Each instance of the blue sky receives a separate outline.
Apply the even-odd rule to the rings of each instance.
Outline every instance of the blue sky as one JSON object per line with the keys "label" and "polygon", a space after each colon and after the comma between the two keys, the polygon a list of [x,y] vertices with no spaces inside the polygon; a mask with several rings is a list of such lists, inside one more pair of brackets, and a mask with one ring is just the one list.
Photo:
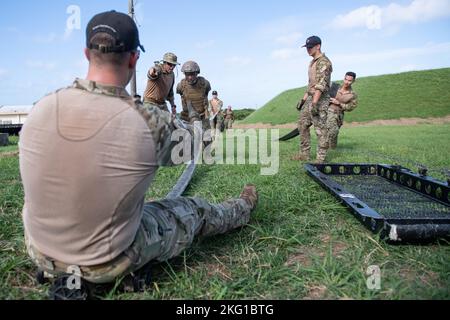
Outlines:
{"label": "blue sky", "polygon": [[[446,67],[450,67],[450,0],[328,1],[279,0],[275,1],[188,1],[174,0],[168,1],[136,0],[136,10],[141,40],[146,49],[138,64],[138,92],[145,90],[147,69],[167,51],[177,53],[180,61],[195,60],[200,64],[203,76],[209,80],[226,104],[238,108],[257,108],[284,90],[304,86],[307,82],[307,68],[310,58],[300,46],[309,35],[319,35],[323,40],[323,50],[334,64],[333,81],[342,79],[346,71],[351,70],[362,76]],[[19,104],[31,104],[47,93],[70,84],[75,77],[84,77],[88,68],[83,53],[85,41],[85,28],[90,18],[96,13],[112,9],[128,12],[128,0],[101,1],[97,0],[48,0],[32,1],[1,1],[0,20],[0,34],[2,42],[0,53],[0,105]],[[74,6],[80,13],[80,29],[67,29],[67,22],[72,16]],[[182,79],[182,72],[178,69],[177,82]]]}

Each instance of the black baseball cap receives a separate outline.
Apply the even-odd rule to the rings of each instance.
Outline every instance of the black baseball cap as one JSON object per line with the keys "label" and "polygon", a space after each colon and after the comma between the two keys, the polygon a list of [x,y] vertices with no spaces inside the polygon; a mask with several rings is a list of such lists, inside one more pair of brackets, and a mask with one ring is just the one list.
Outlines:
{"label": "black baseball cap", "polygon": [[[97,49],[104,53],[114,52],[117,53],[134,51],[139,47],[144,53],[145,51],[144,47],[140,44],[138,28],[137,28],[136,24],[130,16],[124,13],[118,12],[113,10],[97,14],[89,22],[86,29],[86,46],[90,49]],[[92,38],[98,33],[106,33],[112,36],[116,41],[116,45],[108,47],[94,44],[91,43]]]}
{"label": "black baseball cap", "polygon": [[218,95],[217,91],[213,91],[212,94],[213,95]]}
{"label": "black baseball cap", "polygon": [[312,48],[317,45],[322,44],[322,43],[321,39],[317,36],[310,36],[306,41],[305,45],[301,46],[303,47]]}

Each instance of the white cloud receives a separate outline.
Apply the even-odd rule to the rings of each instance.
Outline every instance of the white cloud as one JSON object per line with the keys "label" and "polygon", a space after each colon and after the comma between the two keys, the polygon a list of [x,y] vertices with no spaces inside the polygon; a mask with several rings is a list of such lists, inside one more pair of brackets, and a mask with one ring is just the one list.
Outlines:
{"label": "white cloud", "polygon": [[384,14],[386,19],[386,23],[405,22],[409,22],[414,23],[432,20],[438,18],[444,17],[450,15],[450,0],[415,0],[408,6],[402,6],[395,3],[390,4],[385,10]]}
{"label": "white cloud", "polygon": [[387,50],[375,52],[363,53],[346,53],[334,55],[332,61],[335,63],[347,63],[350,61],[354,64],[364,63],[368,63],[372,64],[381,62],[386,61],[391,61],[397,59],[402,59],[402,60],[413,57],[427,56],[431,56],[434,54],[444,55],[445,54],[450,54],[450,41],[445,43],[433,44],[427,44],[422,47],[410,48],[403,48],[391,50]]}
{"label": "white cloud", "polygon": [[294,58],[298,53],[297,52],[298,50],[293,49],[289,48],[286,48],[282,49],[275,50],[271,53],[271,57],[274,59],[279,60],[290,60]]}
{"label": "white cloud", "polygon": [[271,21],[260,26],[257,31],[258,37],[262,39],[270,41],[287,46],[291,46],[297,44],[302,41],[303,34],[300,30],[302,29],[302,18],[295,16],[290,16]]}
{"label": "white cloud", "polygon": [[215,41],[213,40],[207,40],[209,41],[200,42],[195,44],[195,47],[199,49],[206,49],[214,46],[215,45]]}
{"label": "white cloud", "polygon": [[48,70],[54,70],[57,64],[54,62],[46,62],[38,60],[27,60],[25,65],[31,68],[43,69]]}
{"label": "white cloud", "polygon": [[249,65],[252,61],[250,58],[237,56],[233,56],[226,59],[225,58],[225,62],[227,65],[234,66],[240,66],[240,67]]}
{"label": "white cloud", "polygon": [[293,32],[284,35],[278,36],[275,40],[276,42],[281,44],[283,45],[292,46],[296,44],[299,44],[301,39],[303,36],[303,34],[299,32]]}
{"label": "white cloud", "polygon": [[338,29],[345,29],[362,27],[371,30],[378,30],[388,26],[409,23],[416,23],[423,22],[443,17],[450,16],[450,0],[414,0],[409,5],[403,6],[396,3],[392,3],[385,7],[381,7],[374,5],[358,8],[348,13],[342,15],[338,15],[331,23],[331,27]]}
{"label": "white cloud", "polygon": [[332,22],[332,26],[336,28],[340,28],[344,29],[346,28],[365,27],[370,30],[375,29],[381,29],[381,21],[382,9],[375,5],[371,5],[373,6],[362,7],[352,11],[350,13],[343,15],[338,15]]}
{"label": "white cloud", "polygon": [[52,43],[56,41],[57,39],[57,35],[53,32],[46,35],[38,35],[33,38],[33,41],[37,43]]}

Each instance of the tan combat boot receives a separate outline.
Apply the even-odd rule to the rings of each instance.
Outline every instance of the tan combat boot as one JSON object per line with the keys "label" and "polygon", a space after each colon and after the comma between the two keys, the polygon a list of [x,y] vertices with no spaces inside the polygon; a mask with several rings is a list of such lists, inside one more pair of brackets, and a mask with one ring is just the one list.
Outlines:
{"label": "tan combat boot", "polygon": [[324,164],[325,162],[325,160],[323,159],[317,158],[314,162],[314,164]]}
{"label": "tan combat boot", "polygon": [[244,188],[240,195],[240,198],[245,200],[251,207],[253,210],[256,206],[258,201],[258,194],[256,190],[256,186],[252,184],[246,184]]}

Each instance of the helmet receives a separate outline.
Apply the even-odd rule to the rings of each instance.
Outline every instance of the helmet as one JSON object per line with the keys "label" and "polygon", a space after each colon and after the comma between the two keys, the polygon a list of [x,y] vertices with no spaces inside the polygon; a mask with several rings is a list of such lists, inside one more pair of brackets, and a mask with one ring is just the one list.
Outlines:
{"label": "helmet", "polygon": [[174,54],[169,52],[169,53],[164,54],[163,58],[163,62],[167,62],[167,63],[175,65],[179,65],[179,63],[177,61],[177,56]]}
{"label": "helmet", "polygon": [[184,73],[200,73],[200,68],[198,64],[196,62],[192,61],[188,61],[184,63],[181,70]]}

